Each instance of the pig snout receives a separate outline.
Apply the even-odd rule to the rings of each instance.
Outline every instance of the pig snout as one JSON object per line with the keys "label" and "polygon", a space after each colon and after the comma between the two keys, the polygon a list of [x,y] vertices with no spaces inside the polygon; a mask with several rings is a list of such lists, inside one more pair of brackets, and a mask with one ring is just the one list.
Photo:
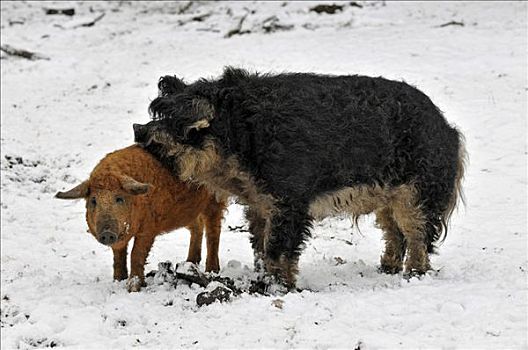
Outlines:
{"label": "pig snout", "polygon": [[147,132],[147,130],[146,125],[136,124],[137,123],[133,124],[134,136],[134,141],[137,143],[143,143],[147,140],[145,140]]}
{"label": "pig snout", "polygon": [[111,231],[104,231],[99,235],[98,240],[99,242],[105,245],[110,245],[114,244],[117,240],[117,234]]}
{"label": "pig snout", "polygon": [[109,246],[117,242],[118,238],[118,228],[117,223],[115,219],[108,215],[104,215],[98,220],[97,229],[97,233],[96,237],[99,242],[105,245]]}

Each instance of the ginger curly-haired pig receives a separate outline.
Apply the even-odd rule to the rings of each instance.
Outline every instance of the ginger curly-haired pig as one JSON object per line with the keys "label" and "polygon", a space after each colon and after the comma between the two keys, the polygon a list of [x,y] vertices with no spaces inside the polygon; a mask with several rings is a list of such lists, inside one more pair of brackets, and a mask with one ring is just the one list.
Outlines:
{"label": "ginger curly-haired pig", "polygon": [[[112,248],[114,257],[114,280],[123,280],[128,278],[127,287],[130,292],[139,291],[144,284],[144,267],[147,257],[155,239],[160,234],[184,227],[189,229],[191,236],[187,260],[198,264],[201,259],[202,238],[205,225],[207,245],[206,271],[219,271],[218,250],[222,217],[226,206],[223,200],[217,201],[214,196],[201,187],[178,180],[150,154],[136,144],[109,154],[93,169],[89,179],[66,192],[57,192],[56,197],[62,199],[75,199],[84,198],[86,202],[86,218],[90,233],[101,243]],[[131,256],[131,272],[129,277],[127,267],[127,244],[133,237],[135,238]]]}

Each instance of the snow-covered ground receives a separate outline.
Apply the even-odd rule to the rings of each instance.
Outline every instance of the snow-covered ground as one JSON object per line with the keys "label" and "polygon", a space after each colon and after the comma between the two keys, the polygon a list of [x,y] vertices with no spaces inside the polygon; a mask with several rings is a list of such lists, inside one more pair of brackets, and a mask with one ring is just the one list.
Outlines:
{"label": "snow-covered ground", "polygon": [[[308,10],[318,2],[154,3],[108,2],[70,3],[76,10],[75,16],[45,15],[42,7],[53,7],[53,3],[1,2],[1,43],[36,52],[50,59],[33,61],[1,54],[1,349],[62,346],[72,348],[292,348],[527,348],[527,60],[527,2],[362,3],[360,8],[347,2],[334,14],[318,14]],[[132,122],[147,122],[147,103],[156,96],[157,77],[174,73],[188,80],[218,75],[226,64],[262,71],[310,71],[323,73],[376,75],[406,81],[422,89],[466,135],[470,161],[465,182],[467,206],[455,214],[447,240],[432,261],[440,273],[406,281],[401,275],[389,276],[376,272],[383,241],[370,216],[361,221],[359,232],[344,218],[327,219],[317,225],[301,259],[298,286],[305,291],[268,297],[244,295],[228,303],[197,307],[194,299],[202,290],[199,286],[149,284],[142,292],[129,294],[123,283],[112,282],[112,253],[86,233],[83,201],[67,202],[54,199],[53,194],[84,180],[102,155],[133,142]],[[247,233],[230,231],[228,227],[243,225],[242,208],[232,204],[224,222],[220,255],[223,275],[251,276],[252,256]],[[183,229],[158,238],[145,270],[157,269],[157,262],[185,260],[189,235]],[[93,26],[75,26],[105,13]]]}

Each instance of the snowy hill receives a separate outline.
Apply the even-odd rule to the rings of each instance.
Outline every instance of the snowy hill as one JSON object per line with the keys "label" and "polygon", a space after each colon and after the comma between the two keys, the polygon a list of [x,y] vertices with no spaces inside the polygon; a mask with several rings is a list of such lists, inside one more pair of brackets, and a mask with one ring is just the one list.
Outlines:
{"label": "snowy hill", "polygon": [[[363,349],[394,348],[527,348],[527,97],[527,2],[336,2],[336,7],[314,9],[320,2],[139,2],[6,2],[1,3],[1,44],[38,53],[42,59],[30,60],[1,52],[1,349],[46,347],[89,348],[340,348]],[[468,205],[456,213],[447,239],[431,262],[439,273],[409,280],[376,272],[383,244],[370,216],[360,221],[360,232],[345,218],[329,218],[317,224],[312,238],[301,258],[298,286],[302,292],[270,296],[241,295],[229,303],[197,307],[194,299],[203,289],[197,286],[157,284],[151,279],[142,292],[129,294],[124,284],[112,281],[112,252],[87,234],[83,201],[65,202],[54,199],[52,195],[85,179],[104,154],[133,143],[132,123],[148,121],[147,105],[156,95],[157,78],[162,75],[175,74],[188,80],[219,75],[226,64],[261,71],[306,71],[334,74],[362,74],[406,81],[424,91],[465,134],[470,161],[464,187]],[[243,226],[242,207],[232,204],[225,219],[220,244],[221,274],[235,277],[252,276],[252,253],[247,234],[228,227]],[[159,261],[184,261],[190,234],[183,229],[158,238],[145,271],[156,269]],[[45,14],[44,8],[74,8],[75,16]]]}

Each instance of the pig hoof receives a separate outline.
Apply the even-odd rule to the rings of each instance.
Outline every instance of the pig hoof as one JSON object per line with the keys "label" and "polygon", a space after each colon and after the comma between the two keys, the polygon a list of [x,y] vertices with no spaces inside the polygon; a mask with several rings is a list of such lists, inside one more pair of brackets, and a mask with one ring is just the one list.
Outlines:
{"label": "pig hoof", "polygon": [[132,276],[134,277],[130,277],[127,282],[127,288],[128,292],[138,292],[141,290],[142,284],[142,283],[139,277],[137,276]]}

